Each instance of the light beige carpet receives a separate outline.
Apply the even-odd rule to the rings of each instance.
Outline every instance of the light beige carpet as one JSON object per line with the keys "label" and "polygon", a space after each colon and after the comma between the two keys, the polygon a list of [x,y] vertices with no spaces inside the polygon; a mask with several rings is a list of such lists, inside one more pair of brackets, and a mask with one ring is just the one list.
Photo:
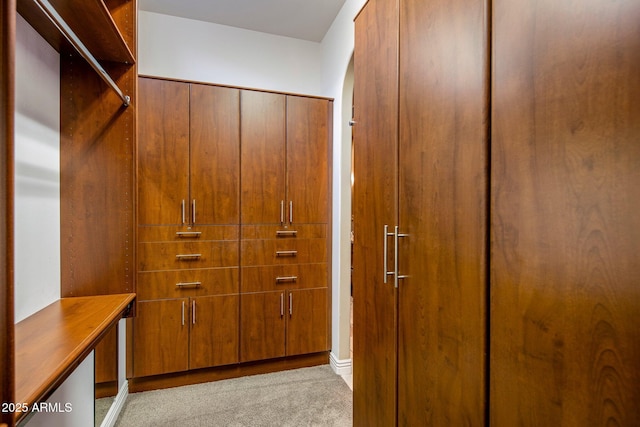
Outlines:
{"label": "light beige carpet", "polygon": [[239,378],[176,388],[130,394],[115,427],[176,426],[186,427],[267,426],[329,426],[344,427],[352,425],[352,392],[342,378],[334,373],[328,365]]}

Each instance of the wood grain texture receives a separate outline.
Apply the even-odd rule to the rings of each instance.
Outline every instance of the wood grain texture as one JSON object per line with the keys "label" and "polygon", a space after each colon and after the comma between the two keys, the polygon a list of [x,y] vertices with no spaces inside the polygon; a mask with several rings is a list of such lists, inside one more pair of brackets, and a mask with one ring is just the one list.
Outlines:
{"label": "wood grain texture", "polygon": [[[222,267],[233,267],[239,265],[239,245],[237,241],[197,241],[193,242],[161,242],[139,243],[138,248],[138,272],[150,271],[188,269]],[[178,257],[181,255],[198,255],[193,257]]]}
{"label": "wood grain texture", "polygon": [[196,369],[238,363],[239,359],[239,295],[225,295],[223,296],[209,296],[192,298],[190,302],[191,313],[189,364],[190,369]]}
{"label": "wood grain texture", "polygon": [[[62,278],[61,293],[62,297],[134,292],[135,262],[135,221],[134,217],[136,114],[136,99],[127,107],[123,107],[120,99],[78,55],[63,55],[61,59],[61,191],[61,248]],[[134,94],[137,83],[135,67],[110,63],[106,68],[126,94]]]}
{"label": "wood grain texture", "polygon": [[241,92],[241,133],[242,137],[241,152],[241,224],[271,224],[280,223],[281,213],[281,202],[285,202],[285,172],[286,126],[285,122],[286,108],[286,95],[263,92],[245,90]]}
{"label": "wood grain texture", "polygon": [[[144,78],[139,78],[140,97],[138,141],[138,225],[144,225],[178,225],[189,221],[189,85],[184,83]],[[182,203],[184,203],[184,222]]]}
{"label": "wood grain texture", "polygon": [[491,426],[640,426],[640,286],[640,189],[640,150],[638,124],[640,120],[639,39],[640,3],[631,1],[612,2],[600,0],[586,2],[508,1],[494,1],[492,130],[491,275]]}
{"label": "wood grain texture", "polygon": [[136,316],[133,320],[133,373],[135,377],[140,377],[189,370],[189,298],[175,299],[138,302]]}
{"label": "wood grain texture", "polygon": [[[53,0],[48,0],[63,19],[97,60],[134,64],[137,58],[132,53],[135,49],[135,43],[131,43],[131,36],[135,31],[135,27],[131,28],[136,18],[136,3],[132,0],[128,9],[129,20],[116,22],[103,1]],[[29,1],[19,0],[17,6],[19,12],[42,37],[58,51],[70,52],[72,49],[62,34],[49,20],[36,3]],[[109,4],[114,4],[115,0],[110,0]]]}
{"label": "wood grain texture", "polygon": [[[242,278],[241,289],[241,293],[262,292],[289,289],[315,288],[328,287],[328,267],[327,263],[319,263],[315,264],[297,264],[265,266],[241,267],[241,274]],[[277,277],[295,277],[295,281],[291,280],[283,281],[278,281]]]}
{"label": "wood grain texture", "polygon": [[[384,226],[389,225],[391,231],[397,222],[398,103],[398,0],[377,0],[368,2],[355,21],[354,81],[354,107],[356,124],[353,128],[354,150],[353,218],[354,224],[353,269],[353,350],[354,426],[393,426],[396,422],[396,349],[397,331],[396,294],[393,284],[384,284],[383,253]],[[394,258],[388,257],[391,266]]]}
{"label": "wood grain texture", "polygon": [[317,263],[327,263],[327,246],[328,242],[326,238],[320,238],[318,239],[297,239],[293,240],[275,239],[251,240],[243,240],[241,243],[241,262],[243,266],[254,265],[300,264]]}
{"label": "wood grain texture", "polygon": [[287,194],[286,203],[292,202],[292,207],[287,216],[289,223],[328,223],[329,201],[328,196],[330,165],[329,140],[331,136],[329,132],[329,123],[332,118],[332,102],[314,98],[287,96],[287,140],[286,144]]}
{"label": "wood grain texture", "polygon": [[410,235],[399,240],[399,274],[409,276],[399,284],[398,391],[398,425],[451,425],[482,426],[485,418],[486,267],[488,152],[488,3],[482,0],[456,0],[436,1],[402,0],[401,5],[400,106],[399,231]]}
{"label": "wood grain texture", "polygon": [[[240,212],[240,112],[239,89],[191,84],[190,113],[190,201],[196,201],[195,224],[238,224]],[[193,219],[194,212],[190,211]]]}
{"label": "wood grain texture", "polygon": [[286,356],[315,353],[329,350],[328,336],[327,287],[318,289],[298,290],[289,291],[286,298],[287,308],[286,313],[287,322]]}
{"label": "wood grain texture", "polygon": [[285,308],[285,291],[241,294],[240,331],[240,361],[245,362],[275,358],[285,356],[285,330],[286,320],[284,316]]}
{"label": "wood grain texture", "polygon": [[[25,402],[30,405],[46,398],[55,390],[95,347],[107,331],[117,323],[130,303],[134,300],[136,294],[120,294],[88,297],[62,298],[15,325],[16,347],[16,389],[15,394],[16,402]],[[23,417],[26,413],[18,413],[16,419]]]}
{"label": "wood grain texture", "polygon": [[[16,7],[15,0],[6,0],[0,6],[0,151],[0,257],[3,261],[0,278],[0,402],[15,402],[14,329],[14,151],[15,132],[14,127],[15,105],[15,45]],[[6,412],[0,412],[0,423],[5,423],[10,426],[14,425],[13,414]]]}
{"label": "wood grain texture", "polygon": [[[199,296],[231,294],[239,292],[239,268],[235,267],[228,268],[216,268],[156,271],[150,272],[139,272],[137,280],[137,300],[142,301],[166,298],[170,299]],[[178,283],[192,283],[199,282],[198,287],[179,287]]]}
{"label": "wood grain texture", "polygon": [[95,362],[95,377],[94,379],[96,384],[113,382],[118,380],[118,332],[117,327],[112,327],[105,335],[100,342],[96,345],[94,357]]}

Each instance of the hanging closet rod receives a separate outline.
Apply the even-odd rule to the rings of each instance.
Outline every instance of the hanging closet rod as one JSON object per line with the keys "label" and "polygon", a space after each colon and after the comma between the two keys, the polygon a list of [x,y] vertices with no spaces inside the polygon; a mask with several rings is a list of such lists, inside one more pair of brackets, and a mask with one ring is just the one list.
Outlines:
{"label": "hanging closet rod", "polygon": [[36,5],[42,10],[47,17],[56,27],[61,33],[71,44],[75,49],[89,64],[98,74],[116,93],[121,99],[125,107],[130,106],[130,97],[125,95],[87,48],[49,2],[48,0],[33,0]]}

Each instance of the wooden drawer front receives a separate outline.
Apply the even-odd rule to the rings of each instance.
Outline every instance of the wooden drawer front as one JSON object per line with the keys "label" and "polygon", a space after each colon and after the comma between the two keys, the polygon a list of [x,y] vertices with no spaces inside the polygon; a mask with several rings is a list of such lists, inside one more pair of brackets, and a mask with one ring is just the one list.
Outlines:
{"label": "wooden drawer front", "polygon": [[288,289],[317,288],[327,287],[328,281],[327,263],[321,263],[317,264],[309,264],[255,267],[241,267],[241,293],[272,291]]}
{"label": "wooden drawer front", "polygon": [[281,226],[273,225],[243,225],[241,228],[241,237],[243,240],[252,239],[269,239],[276,238],[281,239],[327,238],[327,226],[324,224],[305,224],[297,225],[295,224],[286,228]]}
{"label": "wooden drawer front", "polygon": [[138,229],[138,241],[142,243],[146,242],[191,241],[216,240],[239,240],[239,226],[195,226],[191,227],[179,226],[140,226]]}
{"label": "wooden drawer front", "polygon": [[289,240],[271,239],[267,240],[243,240],[241,243],[241,263],[246,266],[257,265],[299,264],[310,263],[321,263],[327,261],[327,239],[293,239]]}
{"label": "wooden drawer front", "polygon": [[226,268],[185,270],[145,272],[138,273],[137,296],[138,301],[161,299],[179,298],[212,295],[234,294],[239,292],[239,267]]}
{"label": "wooden drawer front", "polygon": [[138,271],[149,271],[203,268],[222,267],[231,267],[239,265],[238,241],[206,241],[204,242],[179,242],[139,243],[138,264]]}

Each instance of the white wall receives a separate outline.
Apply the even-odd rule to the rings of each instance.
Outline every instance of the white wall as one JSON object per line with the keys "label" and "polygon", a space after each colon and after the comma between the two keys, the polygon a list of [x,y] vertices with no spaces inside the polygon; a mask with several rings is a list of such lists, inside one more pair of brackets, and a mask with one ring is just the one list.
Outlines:
{"label": "white wall", "polygon": [[16,50],[15,179],[15,317],[16,323],[60,298],[60,113],[59,54],[18,14],[16,30]]}
{"label": "white wall", "polygon": [[138,56],[138,74],[278,91],[317,95],[321,93],[321,69],[320,44],[286,37],[278,36],[199,21],[143,11],[139,11]]}
{"label": "white wall", "polygon": [[347,0],[322,41],[322,57],[323,95],[334,99],[334,107],[333,142],[334,146],[333,169],[333,222],[332,251],[333,255],[332,266],[333,298],[332,329],[332,358],[339,360],[350,359],[349,350],[350,320],[350,287],[351,253],[350,233],[351,229],[351,133],[348,122],[351,116],[351,99],[353,88],[353,74],[349,67],[354,48],[354,18],[367,0]]}

